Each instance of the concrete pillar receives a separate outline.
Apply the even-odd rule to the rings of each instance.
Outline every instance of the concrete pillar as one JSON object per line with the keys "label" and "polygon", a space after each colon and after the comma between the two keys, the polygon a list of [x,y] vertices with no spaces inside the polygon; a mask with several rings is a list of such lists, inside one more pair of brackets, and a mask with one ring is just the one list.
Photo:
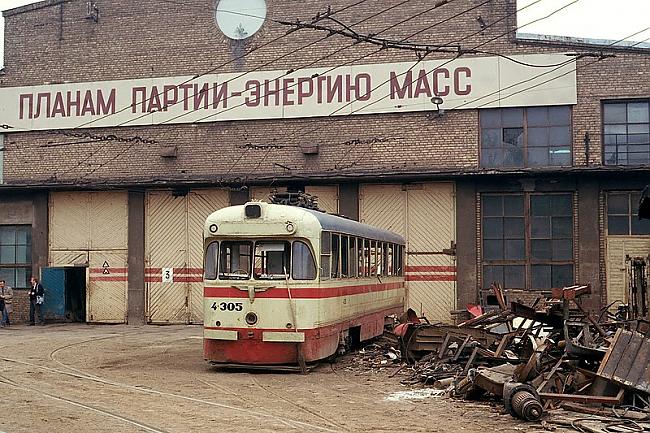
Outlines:
{"label": "concrete pillar", "polygon": [[460,311],[469,303],[478,303],[477,250],[477,226],[476,203],[476,189],[474,181],[457,181],[456,186],[456,237],[457,295],[457,307]]}
{"label": "concrete pillar", "polygon": [[604,236],[599,227],[599,182],[594,179],[579,179],[578,184],[578,229],[577,236],[578,258],[576,262],[577,272],[577,283],[582,284],[591,284],[592,292],[588,299],[587,307],[592,310],[596,310],[601,307],[602,291],[599,274],[600,264],[600,236]]}
{"label": "concrete pillar", "polygon": [[142,192],[130,192],[129,191],[128,197],[128,311],[127,323],[130,325],[141,325],[145,323],[145,249],[145,194]]}
{"label": "concrete pillar", "polygon": [[343,215],[348,218],[359,221],[359,183],[343,183],[339,185],[339,214]]}

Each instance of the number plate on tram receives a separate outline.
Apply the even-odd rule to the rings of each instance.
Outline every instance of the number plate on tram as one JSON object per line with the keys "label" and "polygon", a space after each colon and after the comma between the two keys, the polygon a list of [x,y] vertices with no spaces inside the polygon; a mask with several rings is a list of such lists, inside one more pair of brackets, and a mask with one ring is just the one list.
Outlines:
{"label": "number plate on tram", "polygon": [[242,311],[243,309],[243,303],[241,302],[213,302],[212,306],[210,308],[216,311],[218,310],[223,311]]}

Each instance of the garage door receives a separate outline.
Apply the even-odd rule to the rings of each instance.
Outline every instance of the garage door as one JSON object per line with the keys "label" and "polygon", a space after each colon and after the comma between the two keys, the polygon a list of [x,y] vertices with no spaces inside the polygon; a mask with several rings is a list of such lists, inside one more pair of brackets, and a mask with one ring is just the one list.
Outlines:
{"label": "garage door", "polygon": [[252,187],[250,190],[250,200],[252,201],[256,200],[257,201],[270,202],[269,195],[274,192],[286,192],[286,187]]}
{"label": "garage door", "polygon": [[145,251],[146,259],[145,279],[147,284],[147,320],[152,323],[201,323],[203,318],[202,307],[202,252],[203,246],[202,235],[203,224],[209,214],[228,205],[228,192],[224,190],[194,190],[183,196],[174,197],[170,191],[152,191],[147,194]]}
{"label": "garage door", "polygon": [[606,274],[607,302],[608,304],[617,300],[627,303],[627,292],[628,278],[625,260],[626,255],[633,257],[647,257],[650,252],[650,238],[637,236],[609,236],[607,240],[606,251]]}
{"label": "garage door", "polygon": [[49,266],[89,266],[86,306],[86,321],[96,323],[125,323],[127,312],[127,294],[128,208],[128,194],[124,192],[55,192],[50,195],[49,212]]}
{"label": "garage door", "polygon": [[384,228],[403,235],[407,240],[406,272],[408,305],[419,313],[425,315],[429,320],[451,322],[450,311],[455,309],[456,291],[456,276],[455,257],[447,254],[442,250],[448,250],[455,239],[455,214],[454,185],[450,183],[427,183],[412,185],[362,185],[360,192],[360,214],[362,222]]}
{"label": "garage door", "polygon": [[305,192],[313,196],[318,197],[318,204],[319,208],[330,214],[338,214],[338,186],[305,186]]}

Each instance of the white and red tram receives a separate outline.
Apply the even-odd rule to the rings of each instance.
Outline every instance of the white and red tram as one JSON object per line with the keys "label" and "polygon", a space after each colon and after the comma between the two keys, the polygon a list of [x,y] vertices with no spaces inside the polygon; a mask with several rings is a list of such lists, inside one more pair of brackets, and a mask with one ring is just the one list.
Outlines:
{"label": "white and red tram", "polygon": [[404,239],[397,234],[343,218],[304,208],[255,202],[234,206],[216,211],[207,218],[204,230],[204,358],[213,364],[266,365],[302,365],[334,355],[340,345],[366,340],[382,334],[386,316],[404,312]]}

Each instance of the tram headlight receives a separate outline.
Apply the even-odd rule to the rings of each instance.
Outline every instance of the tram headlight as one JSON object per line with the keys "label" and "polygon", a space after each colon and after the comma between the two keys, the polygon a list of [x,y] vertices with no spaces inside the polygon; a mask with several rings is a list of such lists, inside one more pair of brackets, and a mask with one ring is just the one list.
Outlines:
{"label": "tram headlight", "polygon": [[258,320],[258,317],[256,313],[254,312],[248,312],[245,317],[245,320],[248,325],[252,325],[251,326],[256,324]]}
{"label": "tram headlight", "polygon": [[215,224],[211,224],[209,227],[209,231],[212,233],[216,233],[218,230],[218,226]]}
{"label": "tram headlight", "polygon": [[288,221],[286,224],[286,228],[287,232],[293,232],[295,228],[294,224],[292,222]]}

